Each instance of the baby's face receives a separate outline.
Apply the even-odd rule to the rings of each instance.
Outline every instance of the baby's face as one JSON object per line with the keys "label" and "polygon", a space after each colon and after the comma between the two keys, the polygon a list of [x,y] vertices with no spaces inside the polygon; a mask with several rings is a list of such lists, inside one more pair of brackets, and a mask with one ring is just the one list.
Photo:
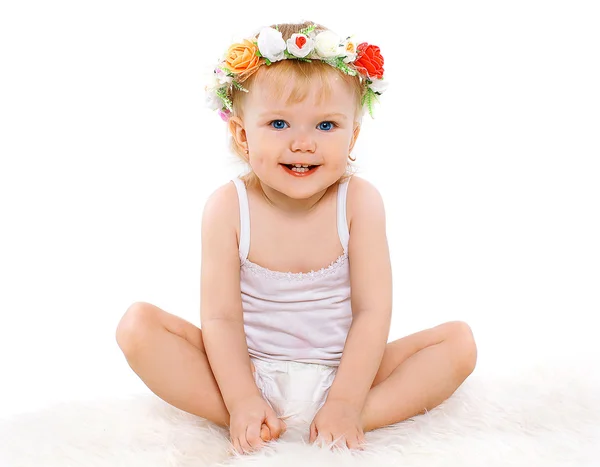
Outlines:
{"label": "baby's face", "polygon": [[[291,104],[286,102],[292,89],[286,90],[280,98],[274,97],[268,90],[269,82],[256,81],[245,99],[243,107],[243,122],[249,150],[250,165],[262,183],[291,198],[306,199],[322,191],[337,181],[346,171],[349,153],[359,132],[355,130],[356,97],[349,85],[334,74],[329,78],[332,92],[328,95],[321,92],[320,86],[312,86],[304,100]],[[316,166],[307,172],[303,168],[298,172],[285,165],[300,164]]]}

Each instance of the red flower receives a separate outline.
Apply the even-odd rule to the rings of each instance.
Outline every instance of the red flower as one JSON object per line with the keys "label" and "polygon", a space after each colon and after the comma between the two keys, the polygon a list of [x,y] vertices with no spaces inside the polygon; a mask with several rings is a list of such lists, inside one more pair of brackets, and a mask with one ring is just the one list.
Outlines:
{"label": "red flower", "polygon": [[384,69],[383,70],[384,60],[380,52],[380,47],[368,44],[366,42],[358,45],[357,50],[358,57],[353,64],[360,73],[366,75],[370,78],[376,78],[380,79],[383,77]]}

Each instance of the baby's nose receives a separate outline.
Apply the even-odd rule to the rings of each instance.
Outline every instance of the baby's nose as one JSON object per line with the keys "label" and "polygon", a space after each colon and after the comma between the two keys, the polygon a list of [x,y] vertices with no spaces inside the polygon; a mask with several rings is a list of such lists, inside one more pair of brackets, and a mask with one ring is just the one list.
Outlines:
{"label": "baby's nose", "polygon": [[298,134],[293,140],[291,144],[291,150],[295,152],[297,151],[306,152],[315,152],[316,148],[316,143],[314,139],[310,136],[306,134]]}

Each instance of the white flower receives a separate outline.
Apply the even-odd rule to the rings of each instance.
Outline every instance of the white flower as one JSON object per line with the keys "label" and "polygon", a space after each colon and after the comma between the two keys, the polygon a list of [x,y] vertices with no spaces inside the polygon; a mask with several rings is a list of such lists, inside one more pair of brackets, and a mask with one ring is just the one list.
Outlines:
{"label": "white flower", "polygon": [[232,81],[232,77],[227,75],[224,71],[217,67],[209,76],[206,76],[205,97],[205,102],[207,106],[214,110],[220,110],[224,104],[221,98],[217,95],[217,91],[220,89],[226,90]]}
{"label": "white flower", "polygon": [[216,89],[225,86],[223,85],[228,85],[232,82],[233,78],[229,76],[219,68],[216,68],[214,72],[210,73],[210,75],[205,76],[206,85],[206,89],[216,90]]}
{"label": "white flower", "polygon": [[213,110],[220,110],[223,106],[223,102],[217,95],[215,90],[207,88],[206,91],[206,95],[205,102],[207,106]]}
{"label": "white flower", "polygon": [[350,63],[356,60],[357,54],[357,41],[353,37],[349,37],[343,42],[342,47],[341,55],[346,55],[346,57],[343,61],[346,63]]}
{"label": "white flower", "polygon": [[373,79],[369,79],[373,82],[367,85],[375,92],[379,92],[380,93],[384,92],[387,88],[389,83],[388,82],[381,79],[371,78]]}
{"label": "white flower", "polygon": [[287,48],[288,52],[297,57],[301,58],[305,57],[311,53],[314,47],[314,40],[304,34],[294,33],[287,41]]}
{"label": "white flower", "polygon": [[286,48],[286,44],[282,36],[281,32],[269,27],[266,27],[261,30],[257,40],[257,45],[262,56],[272,62],[274,62],[284,59],[284,52]]}
{"label": "white flower", "polygon": [[218,68],[216,68],[214,74],[219,84],[220,85],[229,84],[233,81],[233,77],[227,75],[222,69]]}
{"label": "white flower", "polygon": [[320,57],[327,58],[335,57],[343,54],[344,51],[341,46],[339,37],[334,33],[330,31],[323,31],[316,36],[314,46],[317,53]]}

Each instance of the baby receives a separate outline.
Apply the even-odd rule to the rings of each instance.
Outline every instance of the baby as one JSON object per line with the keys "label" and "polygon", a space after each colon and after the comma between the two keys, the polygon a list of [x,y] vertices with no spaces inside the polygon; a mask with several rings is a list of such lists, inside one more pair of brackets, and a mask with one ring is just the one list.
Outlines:
{"label": "baby", "polygon": [[392,277],[383,199],[373,184],[354,174],[352,152],[359,135],[364,112],[373,115],[374,105],[385,90],[384,59],[378,46],[336,34],[322,26],[308,22],[301,24],[280,24],[260,29],[258,33],[230,47],[215,68],[208,90],[209,102],[229,127],[232,150],[247,164],[248,172],[219,187],[206,201],[202,218],[201,328],[149,303],[137,302],[130,306],[117,327],[117,341],[133,370],[153,392],[172,405],[229,428],[233,448],[239,453],[250,452],[282,436],[288,420],[298,419],[307,423],[309,440],[343,448],[360,449],[368,431],[393,424],[429,410],[446,400],[474,370],[478,353],[470,327],[462,321],[447,322],[388,343],[392,309]]}

